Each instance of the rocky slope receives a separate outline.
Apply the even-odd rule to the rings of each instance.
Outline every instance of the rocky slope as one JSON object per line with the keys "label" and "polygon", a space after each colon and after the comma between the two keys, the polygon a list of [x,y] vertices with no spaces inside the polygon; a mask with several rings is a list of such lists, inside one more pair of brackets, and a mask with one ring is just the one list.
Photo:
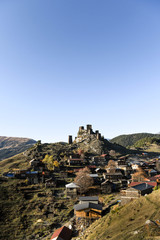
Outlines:
{"label": "rocky slope", "polygon": [[32,139],[25,138],[9,137],[1,136],[0,139],[0,161],[7,158],[11,157],[24,151],[32,146],[36,143],[36,141]]}

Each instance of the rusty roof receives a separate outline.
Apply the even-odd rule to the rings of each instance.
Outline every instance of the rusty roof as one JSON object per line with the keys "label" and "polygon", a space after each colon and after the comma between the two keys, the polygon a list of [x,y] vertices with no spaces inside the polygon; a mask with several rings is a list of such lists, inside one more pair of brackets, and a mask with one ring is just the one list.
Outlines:
{"label": "rusty roof", "polygon": [[70,240],[71,238],[72,232],[73,231],[65,226],[64,226],[60,228],[55,231],[52,236],[50,240],[51,240],[57,237],[61,238],[63,240]]}

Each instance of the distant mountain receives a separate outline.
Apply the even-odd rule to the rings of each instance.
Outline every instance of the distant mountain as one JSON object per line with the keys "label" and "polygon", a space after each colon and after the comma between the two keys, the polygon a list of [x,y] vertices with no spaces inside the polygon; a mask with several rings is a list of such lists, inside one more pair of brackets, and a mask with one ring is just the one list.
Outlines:
{"label": "distant mountain", "polygon": [[1,136],[0,139],[0,161],[7,158],[11,157],[22,152],[26,150],[35,144],[36,142],[35,140],[26,138],[10,137]]}
{"label": "distant mountain", "polygon": [[136,133],[138,134],[134,134],[122,135],[118,136],[110,140],[111,143],[115,143],[125,147],[130,147],[134,145],[135,145],[136,142],[142,139],[147,137],[151,137],[160,138],[160,134],[144,133]]}

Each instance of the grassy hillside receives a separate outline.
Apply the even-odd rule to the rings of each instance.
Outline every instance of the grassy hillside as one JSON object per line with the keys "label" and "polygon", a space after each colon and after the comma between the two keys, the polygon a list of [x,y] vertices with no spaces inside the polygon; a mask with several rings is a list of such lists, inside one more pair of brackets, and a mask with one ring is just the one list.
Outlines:
{"label": "grassy hillside", "polygon": [[6,137],[0,137],[0,160],[2,160],[11,157],[24,151],[34,145],[36,142],[35,140],[26,138]]}
{"label": "grassy hillside", "polygon": [[29,162],[26,156],[25,157],[23,153],[19,153],[21,154],[18,154],[14,156],[4,160],[0,161],[0,174],[2,174],[2,173],[10,170],[14,168],[25,169],[27,169],[29,166]]}
{"label": "grassy hillside", "polygon": [[54,229],[60,227],[64,222],[68,222],[73,215],[73,205],[76,203],[72,200],[67,200],[67,202],[65,198],[59,198],[51,194],[51,189],[47,189],[42,185],[27,186],[25,187],[22,180],[11,180],[4,182],[0,179],[1,182],[0,187],[0,239],[5,240],[14,240],[12,239],[20,240],[24,239],[29,240],[43,239],[44,236],[46,240],[50,239],[50,238],[53,233]]}
{"label": "grassy hillside", "polygon": [[136,133],[138,134],[134,134],[122,135],[118,136],[110,140],[111,143],[116,143],[125,147],[129,147],[133,146],[136,142],[142,139],[147,137],[151,137],[160,138],[160,134],[143,133]]}
{"label": "grassy hillside", "polygon": [[94,240],[92,239],[101,240],[109,239],[116,240],[131,240],[154,239],[160,239],[160,227],[153,223],[147,224],[146,223],[147,220],[160,220],[160,190],[156,190],[151,194],[134,201],[133,201],[128,204],[124,206],[114,206],[110,213],[95,222],[88,228],[83,236],[76,239],[83,240]]}
{"label": "grassy hillside", "polygon": [[160,138],[150,137],[147,137],[143,138],[138,141],[134,144],[134,147],[139,148],[149,147],[152,143],[153,144],[160,145]]}

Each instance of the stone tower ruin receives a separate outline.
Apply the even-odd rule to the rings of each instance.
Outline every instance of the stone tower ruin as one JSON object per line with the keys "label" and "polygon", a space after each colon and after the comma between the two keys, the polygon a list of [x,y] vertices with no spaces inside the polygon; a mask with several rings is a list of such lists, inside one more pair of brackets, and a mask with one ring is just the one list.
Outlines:
{"label": "stone tower ruin", "polygon": [[68,138],[68,144],[72,144],[73,143],[72,139],[72,135],[69,135]]}

